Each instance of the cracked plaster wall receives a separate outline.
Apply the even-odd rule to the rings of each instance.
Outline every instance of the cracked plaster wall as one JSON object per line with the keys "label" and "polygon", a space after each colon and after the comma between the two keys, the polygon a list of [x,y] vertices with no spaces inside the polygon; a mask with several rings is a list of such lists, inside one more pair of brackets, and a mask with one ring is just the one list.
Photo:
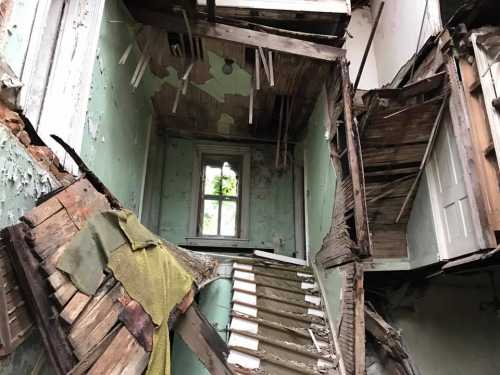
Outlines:
{"label": "cracked plaster wall", "polygon": [[[140,57],[139,49],[135,43],[134,24],[127,11],[119,0],[110,0],[106,2],[100,33],[97,56],[95,61],[81,154],[83,159],[125,206],[138,213],[140,208],[149,129],[152,119],[152,108],[150,97],[156,85],[148,68],[135,91],[130,82]],[[134,47],[125,65],[118,65],[119,60],[130,43],[134,43]]]}
{"label": "cracked plaster wall", "polygon": [[[407,284],[399,289],[388,292],[388,312],[391,324],[400,329],[412,361],[422,375],[495,375],[500,373],[500,362],[497,358],[500,345],[500,326],[499,311],[495,311],[492,303],[494,295],[487,272],[466,275],[446,275],[437,277],[412,288]],[[499,287],[500,271],[495,273],[497,291]]]}
{"label": "cracked plaster wall", "polygon": [[49,192],[58,187],[59,183],[31,157],[23,145],[11,134],[9,130],[0,124],[0,228],[16,223],[19,217],[35,206],[36,201],[40,196]]}
{"label": "cracked plaster wall", "polygon": [[[293,177],[291,167],[285,173],[274,170],[274,147],[270,145],[251,145],[251,175],[249,229],[249,239],[248,248],[271,248],[284,255],[292,256],[295,250],[293,195]],[[182,139],[170,138],[167,142],[165,173],[163,182],[162,209],[160,224],[160,235],[179,244],[185,244],[185,238],[188,234],[191,199],[193,158],[195,150],[193,141]]]}

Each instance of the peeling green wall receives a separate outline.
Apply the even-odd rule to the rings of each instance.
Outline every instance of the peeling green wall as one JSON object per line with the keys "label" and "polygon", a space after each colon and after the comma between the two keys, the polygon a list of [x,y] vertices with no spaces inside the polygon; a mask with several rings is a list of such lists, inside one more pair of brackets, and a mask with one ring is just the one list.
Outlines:
{"label": "peeling green wall", "polygon": [[[249,226],[249,241],[247,246],[251,248],[280,248],[280,254],[292,256],[295,250],[294,235],[293,179],[291,167],[285,172],[279,172],[274,169],[274,147],[270,145],[251,145],[251,176]],[[160,236],[182,245],[188,235],[192,192],[192,176],[193,160],[195,153],[195,143],[190,140],[175,138],[171,138],[167,141],[166,160],[161,207]]]}
{"label": "peeling green wall", "polygon": [[4,125],[0,124],[0,228],[16,223],[19,217],[35,206],[36,200],[42,195],[51,191],[61,185],[56,180],[35,161],[20,142],[10,132]]}
{"label": "peeling green wall", "polygon": [[[327,116],[325,103],[326,97],[325,90],[322,90],[317,100],[313,111],[308,122],[307,134],[304,140],[296,149],[296,160],[303,159],[306,182],[307,211],[308,223],[307,227],[309,243],[309,258],[311,263],[315,263],[315,256],[321,248],[324,239],[331,227],[335,196],[336,182],[336,174],[330,159],[330,150],[329,143],[325,136]],[[325,293],[323,296],[326,300],[326,306],[330,317],[336,319],[340,314],[340,297],[342,282],[342,275],[338,269],[323,270],[319,265],[317,268],[319,281],[323,285]]]}
{"label": "peeling green wall", "polygon": [[335,194],[336,178],[334,169],[330,159],[330,152],[329,143],[325,138],[327,114],[325,111],[325,90],[322,90],[320,95],[317,100],[313,111],[308,122],[307,135],[301,146],[297,148],[297,152],[304,151],[304,166],[306,182],[306,188],[309,244],[310,258],[312,262],[314,255],[320,250],[324,238],[328,232],[331,226]]}
{"label": "peeling green wall", "polygon": [[119,65],[118,62],[129,44],[135,42],[132,19],[119,0],[108,0],[106,4],[100,32],[98,50],[94,67],[92,83],[81,153],[82,158],[124,205],[138,213],[140,204],[146,153],[148,128],[151,124],[152,110],[150,99],[155,82],[147,68],[141,83],[136,90],[129,84],[139,59],[139,52],[136,44],[125,65]]}
{"label": "peeling green wall", "polygon": [[[18,218],[35,206],[36,200],[42,195],[47,193],[60,186],[58,182],[34,160],[21,143],[10,132],[4,125],[0,123],[0,229],[18,222]],[[40,356],[46,357],[40,337],[35,330],[29,337],[12,355],[0,360],[0,375],[15,374],[30,374]],[[43,365],[40,374],[50,373],[48,369]]]}
{"label": "peeling green wall", "polygon": [[[430,375],[500,375],[500,362],[497,357],[500,346],[500,321],[498,313],[492,309],[491,303],[494,295],[487,272],[474,275],[460,276],[447,275],[438,277],[416,289],[403,289],[390,293],[390,316],[394,325],[401,331],[404,342],[411,356],[411,360],[416,366],[421,374]],[[500,272],[495,272],[497,291],[500,286]]]}

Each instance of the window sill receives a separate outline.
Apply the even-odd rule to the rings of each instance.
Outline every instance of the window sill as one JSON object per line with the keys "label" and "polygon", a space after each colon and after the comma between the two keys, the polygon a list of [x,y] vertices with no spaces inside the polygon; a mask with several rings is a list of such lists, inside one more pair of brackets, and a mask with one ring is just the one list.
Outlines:
{"label": "window sill", "polygon": [[220,237],[186,237],[185,245],[194,246],[210,246],[221,247],[244,248],[248,248],[249,239],[234,238]]}

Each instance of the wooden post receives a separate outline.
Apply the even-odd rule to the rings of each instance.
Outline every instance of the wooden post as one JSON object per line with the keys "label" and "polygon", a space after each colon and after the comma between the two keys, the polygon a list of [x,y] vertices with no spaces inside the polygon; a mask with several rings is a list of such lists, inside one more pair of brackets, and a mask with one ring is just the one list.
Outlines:
{"label": "wooden post", "polygon": [[349,75],[347,60],[343,57],[340,61],[341,69],[342,88],[344,107],[344,117],[346,132],[348,155],[350,169],[353,188],[354,209],[355,227],[357,243],[359,247],[359,255],[366,256],[370,256],[370,246],[365,195],[364,186],[364,180],[358,129],[356,124],[354,124],[352,112],[352,93]]}

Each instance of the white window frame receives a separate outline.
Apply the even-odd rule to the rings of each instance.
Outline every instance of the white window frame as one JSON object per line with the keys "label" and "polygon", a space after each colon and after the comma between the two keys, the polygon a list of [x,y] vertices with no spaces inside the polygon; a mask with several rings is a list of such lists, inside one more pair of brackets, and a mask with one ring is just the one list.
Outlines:
{"label": "white window frame", "polygon": [[[192,185],[192,193],[190,217],[189,232],[189,237],[186,238],[188,244],[220,246],[230,246],[237,247],[242,246],[242,241],[248,241],[249,219],[250,179],[251,149],[246,146],[236,146],[228,144],[211,144],[205,143],[195,145],[195,153],[193,162]],[[232,238],[225,237],[203,236],[199,235],[197,229],[200,204],[201,184],[201,174],[202,157],[207,154],[219,155],[242,156],[242,161],[240,186],[241,190],[239,229],[239,236]]]}

